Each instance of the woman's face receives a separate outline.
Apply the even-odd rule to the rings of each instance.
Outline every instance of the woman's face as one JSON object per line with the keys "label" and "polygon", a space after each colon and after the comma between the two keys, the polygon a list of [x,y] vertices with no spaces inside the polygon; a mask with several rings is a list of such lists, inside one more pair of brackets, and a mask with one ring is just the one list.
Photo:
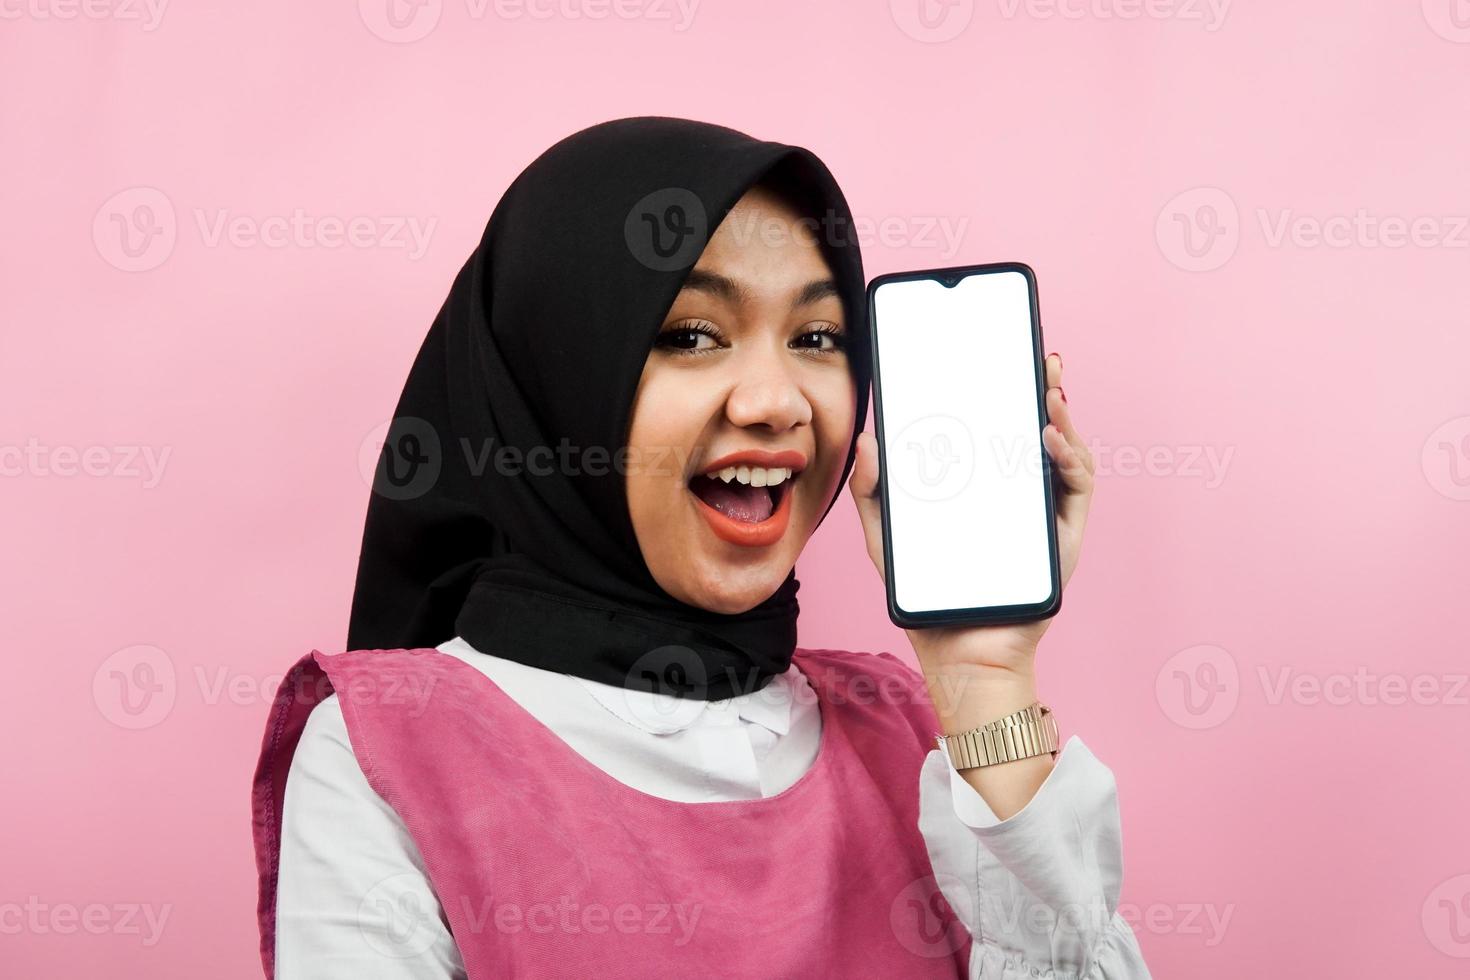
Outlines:
{"label": "woman's face", "polygon": [[645,562],[660,586],[680,601],[721,613],[739,613],[757,605],[780,587],[835,492],[853,433],[856,393],[845,350],[847,328],[837,288],[809,221],[763,187],[755,187],[742,198],[712,236],[667,315],[644,367],[635,401],[629,439],[627,487],[631,518]]}

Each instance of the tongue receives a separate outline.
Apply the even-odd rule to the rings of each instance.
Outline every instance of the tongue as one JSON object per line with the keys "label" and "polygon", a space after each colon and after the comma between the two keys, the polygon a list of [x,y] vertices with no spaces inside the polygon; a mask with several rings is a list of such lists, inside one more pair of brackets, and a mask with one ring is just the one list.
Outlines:
{"label": "tongue", "polygon": [[770,517],[774,509],[772,497],[768,489],[763,487],[754,487],[734,481],[728,483],[699,476],[693,482],[692,489],[703,501],[731,518],[745,522],[758,523]]}

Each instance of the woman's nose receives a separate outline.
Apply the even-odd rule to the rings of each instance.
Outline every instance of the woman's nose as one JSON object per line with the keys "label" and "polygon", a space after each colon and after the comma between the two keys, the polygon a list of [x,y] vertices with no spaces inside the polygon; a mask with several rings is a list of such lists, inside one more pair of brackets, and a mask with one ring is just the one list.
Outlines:
{"label": "woman's nose", "polygon": [[765,425],[776,431],[782,431],[811,421],[812,409],[789,364],[783,363],[790,354],[784,350],[778,355],[749,356],[738,368],[740,375],[726,402],[726,416],[732,424],[742,427]]}

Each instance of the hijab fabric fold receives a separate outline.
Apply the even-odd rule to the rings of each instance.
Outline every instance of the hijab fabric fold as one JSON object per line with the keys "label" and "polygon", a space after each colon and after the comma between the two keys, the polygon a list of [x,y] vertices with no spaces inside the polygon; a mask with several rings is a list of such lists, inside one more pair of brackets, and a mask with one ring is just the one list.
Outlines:
{"label": "hijab fabric fold", "polygon": [[458,634],[483,653],[629,688],[715,701],[757,689],[788,668],[795,647],[799,584],[793,570],[771,597],[742,614],[720,614],[677,601],[659,586],[643,561],[629,513],[625,482],[632,406],[646,356],[683,282],[718,224],[744,193],[763,178],[778,177],[797,191],[838,285],[847,318],[849,363],[857,386],[856,423],[841,482],[851,470],[867,405],[869,362],[863,271],[848,205],[827,167],[805,148],[759,140],[724,126],[667,117],[634,117],[594,125],[555,144],[518,175],[493,211],[479,245],[460,270],[412,365],[380,455],[367,512],[348,632],[348,650],[434,647]]}

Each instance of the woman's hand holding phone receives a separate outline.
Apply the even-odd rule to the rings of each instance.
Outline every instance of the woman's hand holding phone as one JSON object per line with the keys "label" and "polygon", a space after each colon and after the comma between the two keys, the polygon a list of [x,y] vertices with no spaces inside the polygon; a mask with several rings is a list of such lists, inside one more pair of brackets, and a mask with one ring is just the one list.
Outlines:
{"label": "woman's hand holding phone", "polygon": [[[1038,644],[1052,620],[1048,618],[1024,623],[996,625],[942,626],[905,630],[919,661],[944,734],[958,733],[993,721],[1038,700],[1034,664]],[[1058,552],[1063,586],[1076,568],[1094,485],[1095,464],[1078,431],[1061,386],[1062,364],[1060,356],[1051,353],[1045,358],[1047,424],[1041,440],[1053,464]],[[1054,760],[1044,755],[995,766],[964,770],[963,774],[1001,819],[1021,809],[1042,783]],[[878,446],[875,436],[867,431],[860,436],[856,461],[849,483],[863,527],[868,552],[881,578],[885,574],[881,506],[878,490]]]}

